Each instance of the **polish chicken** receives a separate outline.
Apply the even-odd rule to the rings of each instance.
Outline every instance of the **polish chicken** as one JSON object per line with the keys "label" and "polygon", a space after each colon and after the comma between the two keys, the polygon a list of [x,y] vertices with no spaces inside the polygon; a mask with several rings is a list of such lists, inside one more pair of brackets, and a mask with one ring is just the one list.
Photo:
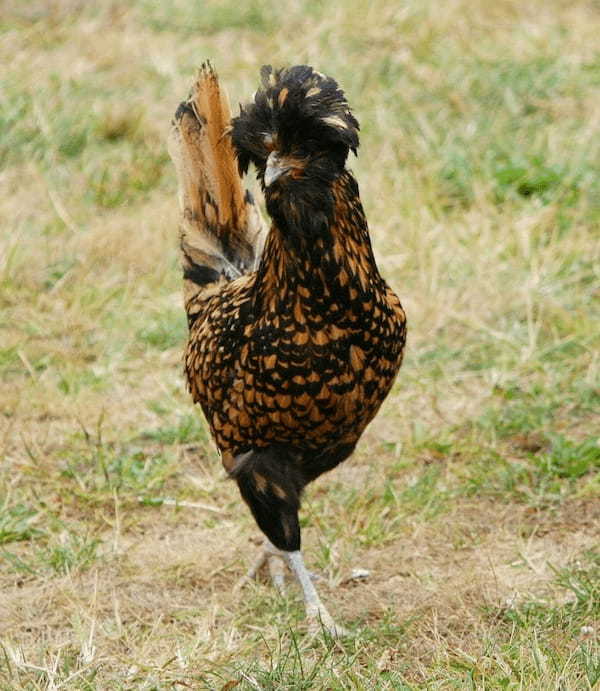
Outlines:
{"label": "polish chicken", "polygon": [[[235,482],[267,541],[253,572],[268,559],[283,559],[303,589],[307,617],[313,627],[323,627],[335,636],[343,633],[321,601],[303,561],[298,513],[305,485],[347,459],[387,395],[401,365],[407,324],[400,301],[378,272],[356,181],[346,162],[350,151],[357,153],[359,127],[337,82],[305,65],[277,70],[263,66],[260,86],[252,101],[231,120],[227,99],[210,64],[204,64],[187,100],[179,106],[173,121],[169,148],[177,170],[182,213],[181,238],[185,307],[190,330],[184,365],[192,398],[202,408],[227,473]],[[271,222],[266,232],[251,194],[243,189],[242,178],[251,164],[255,169]]]}

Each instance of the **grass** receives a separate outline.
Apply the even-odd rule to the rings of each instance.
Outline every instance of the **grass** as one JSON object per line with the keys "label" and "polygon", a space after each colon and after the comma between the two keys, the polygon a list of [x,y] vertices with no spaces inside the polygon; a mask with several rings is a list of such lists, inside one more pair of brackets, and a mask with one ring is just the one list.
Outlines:
{"label": "grass", "polygon": [[[600,59],[596,2],[384,2],[257,2],[83,3],[76,0],[7,0],[0,10],[0,53],[6,66],[0,85],[0,213],[4,230],[0,245],[0,689],[592,689],[600,686],[600,440],[600,291]],[[258,531],[223,470],[183,384],[181,355],[186,331],[178,266],[176,187],[164,140],[175,105],[187,92],[196,66],[212,58],[235,104],[255,91],[259,65],[308,62],[339,79],[361,124],[361,154],[353,161],[381,270],[401,296],[409,317],[409,346],[400,379],[351,460],[309,489],[301,517],[307,562],[321,574],[322,597],[355,637],[341,642],[307,636],[297,589],[282,598],[265,582],[252,583],[237,597],[232,588],[257,550]],[[354,567],[370,570],[366,580],[352,578]]]}

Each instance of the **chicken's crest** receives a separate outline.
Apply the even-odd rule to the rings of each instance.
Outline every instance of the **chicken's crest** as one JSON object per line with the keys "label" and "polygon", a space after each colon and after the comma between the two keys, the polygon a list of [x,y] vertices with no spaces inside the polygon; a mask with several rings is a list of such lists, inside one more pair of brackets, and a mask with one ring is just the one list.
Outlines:
{"label": "chicken's crest", "polygon": [[241,174],[246,172],[250,162],[254,163],[260,176],[266,160],[272,151],[309,157],[314,153],[330,155],[336,166],[343,168],[349,151],[356,153],[359,143],[358,133],[359,123],[351,112],[344,94],[335,80],[316,71],[310,66],[302,65],[276,70],[268,65],[261,69],[262,87],[256,92],[253,102],[245,106],[240,105],[240,115],[232,120],[232,135]]}

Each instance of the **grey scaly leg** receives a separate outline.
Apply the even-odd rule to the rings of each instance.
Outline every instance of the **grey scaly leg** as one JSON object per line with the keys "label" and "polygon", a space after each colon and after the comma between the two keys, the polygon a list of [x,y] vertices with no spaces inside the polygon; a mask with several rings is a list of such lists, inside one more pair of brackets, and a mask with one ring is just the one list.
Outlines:
{"label": "grey scaly leg", "polygon": [[308,571],[305,566],[301,552],[300,550],[291,552],[282,552],[285,558],[289,567],[294,574],[302,588],[307,618],[309,621],[309,627],[313,633],[317,633],[323,628],[334,637],[340,637],[350,635],[347,630],[335,623],[328,611],[321,601]]}

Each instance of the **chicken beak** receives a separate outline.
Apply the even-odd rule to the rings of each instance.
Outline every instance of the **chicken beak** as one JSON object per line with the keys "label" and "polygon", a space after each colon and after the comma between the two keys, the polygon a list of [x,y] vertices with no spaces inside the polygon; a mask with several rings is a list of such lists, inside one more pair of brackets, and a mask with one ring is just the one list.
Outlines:
{"label": "chicken beak", "polygon": [[290,170],[291,166],[283,163],[279,158],[276,152],[271,152],[267,158],[266,169],[264,175],[264,183],[265,187],[268,187],[282,175]]}

